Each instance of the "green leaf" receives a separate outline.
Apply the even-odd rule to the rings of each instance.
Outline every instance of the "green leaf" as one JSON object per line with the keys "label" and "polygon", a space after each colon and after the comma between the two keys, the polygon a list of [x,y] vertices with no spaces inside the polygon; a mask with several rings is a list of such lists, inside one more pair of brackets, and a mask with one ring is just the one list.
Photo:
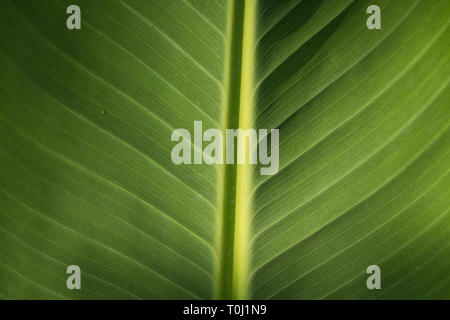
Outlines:
{"label": "green leaf", "polygon": [[[449,147],[449,33],[450,3],[446,0],[355,0],[95,0],[2,0],[0,10],[0,299],[211,299],[216,298],[293,299],[450,299],[450,282]],[[260,165],[175,165],[171,159],[171,133],[179,127],[192,131],[196,119],[206,128],[280,129],[280,167],[275,175],[260,175]],[[66,29],[67,7],[73,3],[81,8],[81,30]],[[381,8],[381,30],[368,30],[366,8],[374,3]],[[66,285],[68,265],[81,267],[81,290],[69,290]],[[381,290],[369,290],[366,286],[370,264],[381,268]]]}

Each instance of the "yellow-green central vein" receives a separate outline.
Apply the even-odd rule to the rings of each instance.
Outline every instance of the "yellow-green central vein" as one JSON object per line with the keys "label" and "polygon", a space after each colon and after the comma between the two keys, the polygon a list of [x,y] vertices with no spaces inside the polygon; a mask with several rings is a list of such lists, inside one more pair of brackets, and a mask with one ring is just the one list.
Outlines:
{"label": "yellow-green central vein", "polygon": [[[247,299],[249,251],[249,241],[250,193],[251,173],[249,164],[234,165],[227,164],[222,167],[222,185],[219,208],[221,213],[219,227],[219,258],[217,272],[217,299]],[[254,51],[254,27],[256,3],[254,0],[235,0],[230,3],[230,11],[228,37],[229,50],[227,54],[225,75],[226,87],[224,99],[223,130],[240,128],[245,130],[251,126],[253,115],[252,92],[253,85]]]}

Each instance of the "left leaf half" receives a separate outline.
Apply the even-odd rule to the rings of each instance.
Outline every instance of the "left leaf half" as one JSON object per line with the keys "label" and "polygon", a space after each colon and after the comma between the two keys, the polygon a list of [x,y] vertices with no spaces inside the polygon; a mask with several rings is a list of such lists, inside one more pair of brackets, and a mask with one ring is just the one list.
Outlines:
{"label": "left leaf half", "polygon": [[[155,1],[137,0],[129,1],[85,0],[73,1],[3,0],[0,4],[0,280],[0,299],[105,299],[112,298],[183,299],[212,298],[214,294],[214,271],[216,267],[216,235],[218,170],[213,166],[175,166],[171,160],[171,132],[178,127],[192,130],[193,120],[202,120],[204,128],[219,127],[222,104],[228,4],[224,1]],[[68,30],[66,8],[74,3],[81,8],[81,30]],[[81,267],[81,290],[68,290],[66,269],[70,264]]]}

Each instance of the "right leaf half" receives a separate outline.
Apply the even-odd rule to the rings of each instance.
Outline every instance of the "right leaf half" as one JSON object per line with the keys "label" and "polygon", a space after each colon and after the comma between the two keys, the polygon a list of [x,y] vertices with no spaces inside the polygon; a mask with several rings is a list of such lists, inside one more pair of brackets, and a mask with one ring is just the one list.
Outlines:
{"label": "right leaf half", "polygon": [[[275,176],[261,176],[256,169],[254,175],[251,245],[249,297],[258,299],[379,298],[450,298],[449,280],[450,254],[448,243],[450,222],[448,193],[449,145],[449,27],[450,2],[446,1],[396,1],[380,0],[376,3],[381,9],[381,30],[368,30],[366,8],[374,1],[260,1],[257,14],[255,72],[255,126],[261,128],[280,128],[280,170]],[[366,286],[366,268],[371,265],[380,265],[382,290],[368,290]]]}

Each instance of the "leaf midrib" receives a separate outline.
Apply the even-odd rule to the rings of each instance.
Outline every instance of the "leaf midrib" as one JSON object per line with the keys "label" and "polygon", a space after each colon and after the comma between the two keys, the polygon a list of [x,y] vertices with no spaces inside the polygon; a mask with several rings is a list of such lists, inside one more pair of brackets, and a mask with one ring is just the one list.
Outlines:
{"label": "leaf midrib", "polygon": [[[247,299],[248,263],[248,243],[249,233],[250,199],[249,194],[251,179],[249,164],[236,165],[232,164],[224,164],[221,169],[222,181],[218,184],[223,188],[219,188],[219,206],[220,210],[218,234],[218,246],[219,256],[217,272],[216,297],[220,299]],[[225,94],[223,98],[222,130],[240,128],[245,130],[251,126],[253,111],[252,98],[254,57],[254,38],[255,10],[256,2],[252,0],[235,0],[230,2],[228,28],[227,32],[228,36],[227,41],[229,45],[225,65]],[[234,148],[236,156],[237,150],[235,143]]]}

